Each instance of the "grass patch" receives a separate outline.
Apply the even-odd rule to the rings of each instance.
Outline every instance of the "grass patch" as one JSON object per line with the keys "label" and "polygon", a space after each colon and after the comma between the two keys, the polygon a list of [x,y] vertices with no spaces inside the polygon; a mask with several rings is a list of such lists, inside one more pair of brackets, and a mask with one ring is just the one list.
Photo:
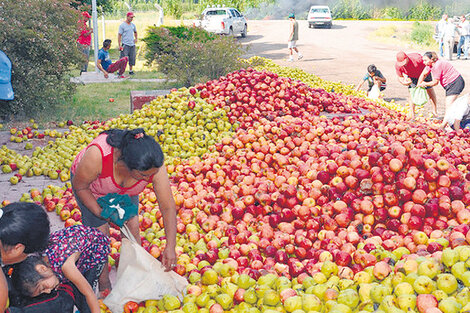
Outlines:
{"label": "grass patch", "polygon": [[431,50],[435,50],[439,47],[432,37],[434,30],[433,24],[428,22],[415,22],[413,23],[403,23],[396,25],[388,25],[380,27],[369,35],[369,39],[386,44],[400,46],[404,46],[408,49]]}
{"label": "grass patch", "polygon": [[[175,87],[180,87],[170,82],[166,83],[142,82],[132,82],[132,79],[124,82],[80,85],[77,90],[71,101],[56,108],[52,111],[46,110],[35,119],[42,124],[53,121],[62,121],[70,119],[77,123],[86,120],[105,120],[113,117],[117,117],[120,114],[130,113],[130,91],[135,90],[145,90],[168,89]],[[109,101],[110,98],[114,99],[114,103]]]}

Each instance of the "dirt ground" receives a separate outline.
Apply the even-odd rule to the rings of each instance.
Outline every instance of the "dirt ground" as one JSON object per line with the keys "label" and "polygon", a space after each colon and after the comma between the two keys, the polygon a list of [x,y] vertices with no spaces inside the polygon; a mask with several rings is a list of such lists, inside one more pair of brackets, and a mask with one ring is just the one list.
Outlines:
{"label": "dirt ground", "polygon": [[[396,54],[399,51],[423,53],[427,51],[412,50],[405,46],[398,46],[388,45],[372,41],[367,38],[369,34],[380,27],[390,24],[407,23],[412,22],[380,21],[334,21],[332,29],[309,29],[306,21],[299,20],[299,36],[298,47],[304,58],[300,61],[288,62],[287,40],[289,33],[289,26],[288,21],[273,20],[253,21],[249,20],[248,25],[248,35],[241,42],[250,46],[249,56],[260,56],[272,59],[280,65],[297,67],[330,81],[340,81],[347,84],[357,84],[366,73],[366,69],[369,64],[375,64],[387,79],[387,88],[384,92],[386,100],[392,100],[403,105],[407,104],[408,90],[398,82],[394,67]],[[455,60],[455,54],[454,59],[451,63],[462,75],[467,82],[467,86],[462,93],[470,92],[470,60]],[[442,116],[444,112],[445,91],[440,85],[435,88],[438,99],[438,113]],[[425,111],[429,112],[430,107],[426,106]]]}

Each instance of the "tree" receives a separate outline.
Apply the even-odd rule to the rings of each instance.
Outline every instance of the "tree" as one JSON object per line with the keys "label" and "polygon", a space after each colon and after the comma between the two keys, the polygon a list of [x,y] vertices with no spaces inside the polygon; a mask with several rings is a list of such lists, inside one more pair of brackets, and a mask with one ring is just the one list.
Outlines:
{"label": "tree", "polygon": [[70,6],[69,0],[17,0],[0,2],[0,47],[5,52],[12,62],[12,83],[16,99],[0,107],[4,114],[33,113],[46,107],[50,107],[63,101],[72,94],[74,86],[70,83],[68,74],[71,68],[78,65],[82,57],[77,48],[76,41],[79,33],[78,29],[79,11]]}

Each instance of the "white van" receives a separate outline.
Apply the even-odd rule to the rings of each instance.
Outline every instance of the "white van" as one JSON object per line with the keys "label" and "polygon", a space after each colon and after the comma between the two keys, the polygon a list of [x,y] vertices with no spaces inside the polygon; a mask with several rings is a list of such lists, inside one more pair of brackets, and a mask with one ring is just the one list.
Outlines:
{"label": "white van", "polygon": [[309,25],[309,29],[317,26],[324,26],[328,28],[331,28],[332,24],[332,17],[330,8],[327,6],[315,5],[310,8],[307,19]]}

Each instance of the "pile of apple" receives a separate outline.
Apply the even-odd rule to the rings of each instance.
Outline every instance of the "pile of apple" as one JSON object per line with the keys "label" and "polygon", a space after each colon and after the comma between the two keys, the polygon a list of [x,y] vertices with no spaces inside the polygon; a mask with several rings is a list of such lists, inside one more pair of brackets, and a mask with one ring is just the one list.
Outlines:
{"label": "pile of apple", "polygon": [[[34,151],[31,160],[42,160],[40,167],[52,172],[61,163],[60,173],[65,172],[74,155],[103,130],[111,127],[124,128],[144,127],[148,133],[158,139],[169,156],[167,167],[177,208],[177,264],[175,271],[189,279],[188,294],[182,302],[170,295],[159,301],[127,304],[126,312],[158,310],[182,312],[326,312],[381,311],[388,313],[413,310],[422,313],[456,313],[467,307],[469,277],[465,273],[470,267],[470,225],[470,176],[469,172],[470,148],[468,130],[448,133],[427,124],[418,124],[407,120],[405,115],[363,98],[314,88],[302,82],[269,72],[248,68],[191,88],[174,91],[130,115],[123,115],[109,121],[70,126],[69,132],[45,148]],[[140,197],[140,222],[142,246],[157,259],[162,255],[166,242],[162,218],[155,193],[147,187]],[[66,226],[81,222],[81,216],[69,184],[63,188],[50,186],[42,192],[34,190],[22,200],[42,202],[48,211],[57,211]],[[121,235],[119,230],[112,228],[110,265],[118,265]]]}
{"label": "pile of apple", "polygon": [[[345,95],[352,95],[357,97],[366,98],[368,94],[364,91],[356,91],[354,85],[346,85],[340,82],[333,82],[324,80],[313,74],[304,71],[298,68],[278,65],[271,60],[263,57],[254,56],[245,61],[247,66],[251,66],[261,71],[266,70],[277,74],[283,77],[287,77],[301,81],[313,88],[318,88]],[[408,107],[404,107],[392,101],[388,102],[381,99],[376,99],[375,102],[384,107],[399,112],[406,114],[408,113]]]}

